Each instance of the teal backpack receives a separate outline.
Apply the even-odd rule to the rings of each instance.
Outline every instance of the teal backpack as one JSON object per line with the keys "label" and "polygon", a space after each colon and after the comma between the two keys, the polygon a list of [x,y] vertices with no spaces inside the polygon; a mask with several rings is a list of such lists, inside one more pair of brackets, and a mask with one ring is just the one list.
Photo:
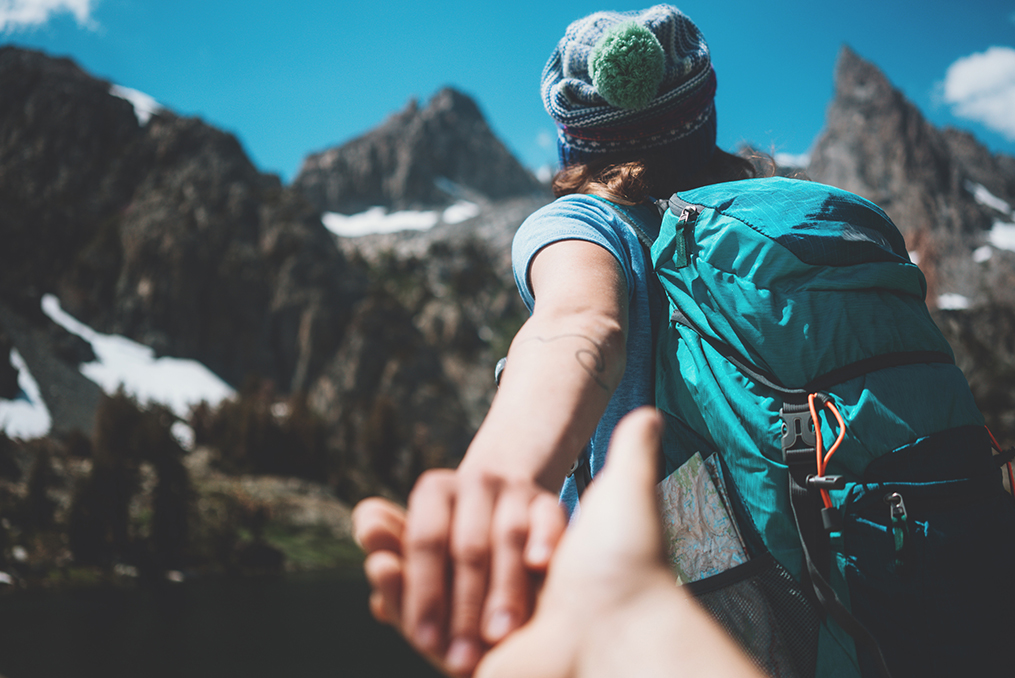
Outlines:
{"label": "teal backpack", "polygon": [[616,209],[651,251],[651,260],[666,297],[656,345],[656,406],[666,416],[665,469],[660,487],[669,553],[678,576],[763,669],[774,676],[1015,676],[1015,657],[1002,664],[1000,656],[1015,636],[1015,505],[1006,491],[987,430],[949,346],[927,312],[925,278],[908,257],[903,237],[881,209],[858,196],[813,182],[772,178],[718,184],[676,194],[666,204],[659,235],[653,242],[624,209]]}

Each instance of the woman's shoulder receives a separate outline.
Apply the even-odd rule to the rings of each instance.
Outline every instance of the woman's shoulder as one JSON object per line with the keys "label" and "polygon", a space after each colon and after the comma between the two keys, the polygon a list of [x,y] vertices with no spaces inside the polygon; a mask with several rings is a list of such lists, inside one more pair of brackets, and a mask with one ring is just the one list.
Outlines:
{"label": "woman's shoulder", "polygon": [[624,225],[605,200],[589,195],[571,194],[559,198],[534,212],[521,225],[514,237],[514,249],[516,256],[524,251],[533,252],[555,241],[569,239],[580,239],[596,242],[611,250],[620,251]]}
{"label": "woman's shoulder", "polygon": [[519,230],[523,237],[559,232],[584,232],[593,231],[601,233],[611,240],[627,241],[631,238],[637,239],[631,228],[632,223],[653,237],[658,231],[659,213],[654,205],[648,204],[625,206],[612,203],[598,196],[583,194],[571,194],[561,197],[536,211],[525,220]]}
{"label": "woman's shoulder", "polygon": [[603,221],[609,221],[614,215],[613,209],[607,201],[596,196],[585,194],[568,194],[557,199],[534,212],[526,221],[558,218],[587,219],[597,219]]}

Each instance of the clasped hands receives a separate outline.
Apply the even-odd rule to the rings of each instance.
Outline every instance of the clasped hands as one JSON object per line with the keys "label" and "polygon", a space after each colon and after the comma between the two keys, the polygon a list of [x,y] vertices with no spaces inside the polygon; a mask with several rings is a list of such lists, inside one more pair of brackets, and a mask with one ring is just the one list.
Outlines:
{"label": "clasped hands", "polygon": [[664,561],[655,487],[661,420],[649,407],[629,414],[615,430],[606,468],[582,499],[579,518],[565,534],[565,519],[556,499],[545,490],[483,478],[458,479],[451,470],[425,473],[411,496],[407,513],[393,503],[374,498],[361,502],[354,511],[354,536],[367,553],[365,571],[373,590],[369,604],[374,617],[397,628],[413,646],[444,672],[456,676],[549,678],[636,675],[758,675],[707,615],[678,588]]}

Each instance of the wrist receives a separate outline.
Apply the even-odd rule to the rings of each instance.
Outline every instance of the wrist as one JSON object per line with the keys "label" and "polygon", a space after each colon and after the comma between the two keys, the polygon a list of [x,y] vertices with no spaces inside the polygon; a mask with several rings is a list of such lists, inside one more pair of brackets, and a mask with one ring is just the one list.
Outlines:
{"label": "wrist", "polygon": [[508,484],[531,484],[555,495],[559,492],[568,471],[581,446],[560,439],[553,431],[522,429],[531,428],[513,421],[510,425],[487,418],[457,469],[462,475],[482,479],[497,479]]}

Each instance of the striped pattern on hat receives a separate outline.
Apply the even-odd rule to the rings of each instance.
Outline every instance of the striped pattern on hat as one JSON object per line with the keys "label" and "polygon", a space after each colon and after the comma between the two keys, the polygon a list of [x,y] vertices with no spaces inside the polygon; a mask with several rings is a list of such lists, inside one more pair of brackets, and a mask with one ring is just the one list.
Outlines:
{"label": "striped pattern on hat", "polygon": [[[649,151],[686,140],[710,155],[715,133],[714,97],[716,82],[707,45],[699,30],[687,16],[672,6],[658,5],[639,12],[599,12],[573,22],[568,28],[543,70],[541,88],[545,108],[558,125],[558,143],[564,164],[615,153]],[[634,110],[611,105],[598,91],[589,72],[589,60],[603,36],[618,26],[634,21],[653,33],[663,49],[663,75],[656,94],[645,106]],[[689,139],[696,135],[711,135],[711,139]]]}

